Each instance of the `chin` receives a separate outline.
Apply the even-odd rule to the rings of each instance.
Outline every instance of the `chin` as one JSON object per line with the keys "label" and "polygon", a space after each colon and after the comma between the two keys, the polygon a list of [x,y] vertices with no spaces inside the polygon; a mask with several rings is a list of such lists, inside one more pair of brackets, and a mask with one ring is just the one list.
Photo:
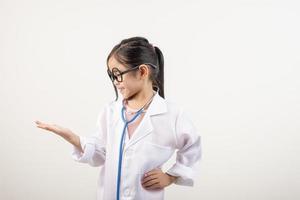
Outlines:
{"label": "chin", "polygon": [[123,97],[123,99],[130,100],[131,98],[131,96],[127,95],[122,95]]}
{"label": "chin", "polygon": [[121,93],[121,94],[124,100],[125,99],[130,100],[131,99],[133,95],[126,93]]}
{"label": "chin", "polygon": [[120,92],[120,95],[124,98],[122,99],[127,99],[131,96],[129,95],[125,92]]}
{"label": "chin", "polygon": [[137,93],[131,92],[130,92],[127,90],[123,90],[123,91],[119,93],[122,95],[123,99],[131,100],[132,99],[137,95]]}

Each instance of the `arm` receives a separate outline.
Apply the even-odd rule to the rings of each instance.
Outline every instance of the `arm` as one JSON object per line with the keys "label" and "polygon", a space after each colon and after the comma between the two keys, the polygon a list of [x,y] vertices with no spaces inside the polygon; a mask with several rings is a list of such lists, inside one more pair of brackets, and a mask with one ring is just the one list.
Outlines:
{"label": "arm", "polygon": [[161,189],[168,186],[173,183],[180,185],[193,186],[194,183],[193,178],[194,169],[193,168],[196,162],[200,160],[201,154],[200,137],[192,123],[184,112],[180,112],[177,117],[176,124],[176,148],[178,149],[177,153],[176,162],[171,168],[164,173],[161,169],[154,169],[146,173],[142,179],[142,185],[145,189],[150,190]]}
{"label": "arm", "polygon": [[178,148],[176,159],[176,163],[165,173],[178,178],[174,179],[174,184],[189,186],[194,186],[194,179],[193,181],[194,174],[194,167],[196,163],[200,160],[201,156],[201,139],[195,127],[191,121],[185,113],[182,110],[178,115],[176,122],[176,130],[177,150]]}
{"label": "arm", "polygon": [[38,128],[44,129],[52,132],[60,136],[73,145],[73,149],[72,156],[74,160],[84,163],[88,163],[92,166],[98,166],[103,164],[105,160],[106,132],[106,108],[98,115],[96,130],[94,134],[90,136],[86,137],[79,136],[68,129],[54,124],[49,124],[38,121],[35,122]]}

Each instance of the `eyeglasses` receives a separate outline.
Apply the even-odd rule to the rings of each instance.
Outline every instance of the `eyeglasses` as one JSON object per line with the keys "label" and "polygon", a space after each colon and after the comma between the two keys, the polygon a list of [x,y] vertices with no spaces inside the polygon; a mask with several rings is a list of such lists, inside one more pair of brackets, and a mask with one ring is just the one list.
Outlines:
{"label": "eyeglasses", "polygon": [[[122,82],[123,80],[123,75],[127,73],[138,69],[140,65],[137,66],[131,69],[123,71],[121,71],[117,68],[113,68],[111,72],[108,68],[107,71],[108,75],[113,83],[115,79],[116,80],[118,81],[116,82]],[[144,64],[148,64],[154,68],[159,68],[155,65],[150,63],[146,63]]]}
{"label": "eyeglasses", "polygon": [[117,68],[113,68],[111,73],[109,69],[107,69],[107,72],[112,82],[114,82],[114,80],[117,80],[117,82],[122,82],[123,80],[123,74],[126,74],[127,73],[135,70],[138,69],[139,66],[137,66],[133,68],[128,70],[122,71],[121,71]]}

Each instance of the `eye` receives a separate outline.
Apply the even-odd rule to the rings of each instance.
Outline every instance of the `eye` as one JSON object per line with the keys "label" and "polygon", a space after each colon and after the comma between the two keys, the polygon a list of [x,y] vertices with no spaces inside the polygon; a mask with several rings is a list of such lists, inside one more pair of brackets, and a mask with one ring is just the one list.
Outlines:
{"label": "eye", "polygon": [[115,68],[112,69],[112,74],[117,77],[121,75],[121,73],[119,69]]}
{"label": "eye", "polygon": [[119,79],[117,80],[121,80],[122,75],[121,71],[116,68],[112,70],[113,75]]}

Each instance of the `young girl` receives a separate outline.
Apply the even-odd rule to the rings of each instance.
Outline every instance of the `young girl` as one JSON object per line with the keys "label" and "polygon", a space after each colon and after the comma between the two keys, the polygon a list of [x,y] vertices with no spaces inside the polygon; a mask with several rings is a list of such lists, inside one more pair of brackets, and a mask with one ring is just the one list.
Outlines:
{"label": "young girl", "polygon": [[[36,121],[37,127],[53,132],[62,137],[72,144],[74,148],[72,155],[76,161],[99,167],[100,171],[98,183],[97,198],[103,200],[117,200],[121,199],[132,200],[162,200],[164,196],[164,188],[173,183],[180,185],[193,186],[194,164],[201,159],[201,145],[200,138],[195,127],[182,109],[178,109],[174,104],[164,99],[164,62],[163,55],[159,48],[149,43],[147,39],[142,37],[133,37],[123,40],[113,48],[107,59],[107,72],[113,84],[116,94],[116,100],[108,103],[100,113],[97,122],[97,130],[95,134],[88,137],[78,136],[70,130],[56,125],[52,125]],[[161,169],[177,149],[176,163],[164,173]]]}

